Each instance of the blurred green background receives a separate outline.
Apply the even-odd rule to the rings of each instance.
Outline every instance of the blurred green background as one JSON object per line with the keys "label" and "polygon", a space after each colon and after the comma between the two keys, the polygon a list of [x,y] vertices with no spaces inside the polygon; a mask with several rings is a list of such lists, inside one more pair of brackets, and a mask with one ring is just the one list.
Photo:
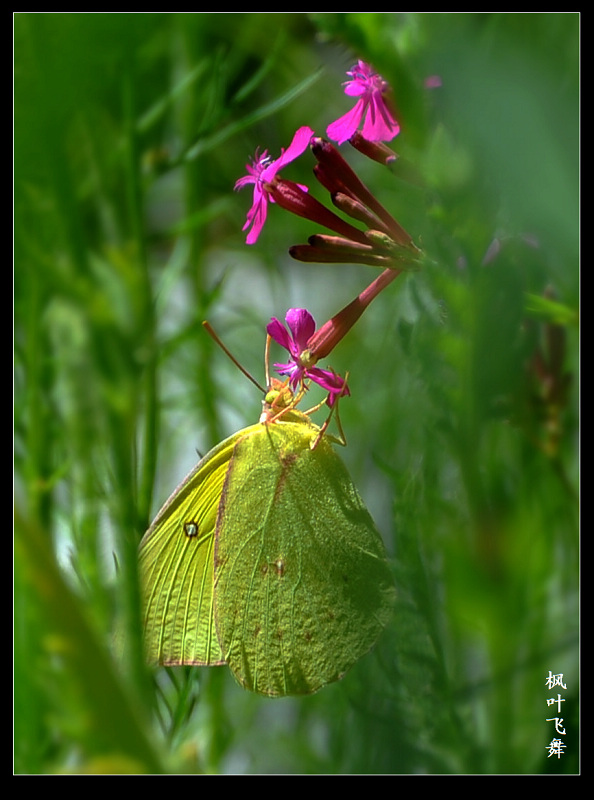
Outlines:
{"label": "blurred green background", "polygon": [[[227,773],[574,774],[579,771],[578,309],[579,305],[579,15],[575,13],[14,14],[15,374],[14,773]],[[316,226],[274,207],[257,245],[248,248],[242,230],[252,191],[231,191],[258,145],[277,156],[301,124],[319,132],[351,106],[340,86],[357,57],[369,61],[393,85],[402,131],[392,144],[400,157],[390,170],[343,145],[344,156],[428,255],[422,272],[401,276],[378,298],[328,361],[340,373],[348,371],[352,397],[340,405],[348,446],[341,452],[386,541],[399,593],[395,617],[378,644],[341,682],[303,699],[268,700],[240,690],[226,668],[149,671],[143,663],[138,622],[136,547],[151,518],[202,452],[259,416],[261,397],[200,329],[208,318],[238,359],[262,382],[265,323],[294,306],[306,306],[321,325],[376,277],[369,266],[298,264],[286,255],[290,245],[305,242]],[[329,204],[311,174],[314,158],[307,152],[285,172]],[[561,758],[547,756],[554,737],[567,745]],[[562,674],[566,689],[546,687],[548,673]],[[432,75],[440,76],[441,88],[424,88]],[[555,733],[554,717],[562,717],[565,735]],[[546,700],[562,694],[561,712]]]}

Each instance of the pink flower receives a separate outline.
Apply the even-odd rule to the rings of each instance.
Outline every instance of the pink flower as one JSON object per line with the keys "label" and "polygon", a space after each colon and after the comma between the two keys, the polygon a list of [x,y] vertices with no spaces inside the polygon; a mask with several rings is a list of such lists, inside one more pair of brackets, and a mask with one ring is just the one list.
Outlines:
{"label": "pink flower", "polygon": [[[303,126],[297,130],[290,145],[286,150],[282,150],[279,159],[271,161],[268,151],[264,151],[260,157],[258,150],[251,164],[246,165],[248,174],[235,182],[234,190],[238,190],[249,184],[254,184],[253,203],[248,213],[243,231],[252,226],[246,238],[247,244],[252,244],[256,242],[266,220],[268,203],[269,199],[274,202],[265,186],[271,183],[279,171],[286,165],[294,160],[306,150],[314,133],[309,127]],[[308,187],[300,187],[306,191]]]}
{"label": "pink flower", "polygon": [[399,133],[400,127],[389,106],[386,95],[389,90],[389,85],[381,76],[373,71],[372,67],[359,59],[357,65],[347,74],[353,79],[345,83],[345,94],[359,98],[352,110],[328,126],[327,131],[328,137],[340,144],[345,143],[355,132],[363,121],[362,136],[370,142],[390,141]]}
{"label": "pink flower", "polygon": [[350,394],[343,378],[332,371],[317,367],[308,349],[308,344],[315,332],[315,322],[311,314],[305,309],[289,309],[285,317],[290,333],[278,319],[272,318],[267,328],[267,332],[274,340],[288,351],[292,360],[288,363],[273,364],[279,374],[289,376],[291,388],[294,390],[308,378],[329,392],[327,403],[331,408],[338,397]]}
{"label": "pink flower", "polygon": [[425,88],[429,89],[440,88],[442,85],[442,78],[438,75],[431,75],[426,78],[424,82]]}

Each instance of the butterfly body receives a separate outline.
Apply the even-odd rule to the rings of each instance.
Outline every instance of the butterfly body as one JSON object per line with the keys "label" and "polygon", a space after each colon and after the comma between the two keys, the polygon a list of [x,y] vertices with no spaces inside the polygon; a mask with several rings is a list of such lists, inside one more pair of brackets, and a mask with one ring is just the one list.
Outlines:
{"label": "butterfly body", "polygon": [[152,663],[211,665],[227,663],[241,686],[269,696],[310,693],[339,678],[374,644],[390,616],[395,593],[381,537],[328,436],[319,437],[320,429],[305,414],[292,410],[274,421],[264,420],[229,437],[206,455],[169,499],[145,535],[140,546],[140,570],[143,592],[147,657]]}

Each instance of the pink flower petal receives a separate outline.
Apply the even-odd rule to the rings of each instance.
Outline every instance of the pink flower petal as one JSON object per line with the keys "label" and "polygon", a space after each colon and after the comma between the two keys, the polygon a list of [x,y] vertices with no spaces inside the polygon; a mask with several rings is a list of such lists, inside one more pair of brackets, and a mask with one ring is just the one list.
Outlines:
{"label": "pink flower petal", "polygon": [[298,354],[306,349],[308,341],[315,332],[315,322],[311,314],[305,309],[289,309],[286,315],[286,322],[293,336],[293,339],[297,347]]}
{"label": "pink flower petal", "polygon": [[305,125],[297,130],[288,148],[282,152],[280,157],[269,166],[264,172],[262,176],[263,180],[269,181],[287,164],[293,161],[307,149],[314,133],[312,129]]}
{"label": "pink flower petal", "polygon": [[359,61],[355,67],[347,73],[352,79],[346,83],[344,91],[348,96],[359,98],[352,110],[327,127],[327,136],[339,144],[349,140],[363,122],[362,135],[369,141],[375,142],[390,141],[399,133],[400,127],[392,113],[384,95],[389,89],[388,84],[365,62]]}
{"label": "pink flower petal", "polygon": [[374,96],[371,101],[369,110],[363,126],[362,133],[365,139],[372,142],[389,141],[397,135],[400,129],[399,125],[393,118],[387,108],[382,98]]}
{"label": "pink flower petal", "polygon": [[[252,226],[246,238],[246,244],[255,244],[266,220],[268,201],[273,200],[264,188],[265,184],[270,183],[281,169],[300,155],[306,150],[314,133],[311,128],[304,126],[297,130],[290,145],[277,160],[271,162],[267,150],[260,156],[258,150],[251,164],[246,165],[247,174],[236,181],[234,189],[239,190],[250,184],[254,185],[253,199],[252,206],[248,212],[243,231]],[[303,187],[306,191],[308,187]]]}
{"label": "pink flower petal", "polygon": [[267,333],[280,345],[290,352],[291,352],[292,341],[289,334],[283,324],[276,318],[272,318],[267,327]]}
{"label": "pink flower petal", "polygon": [[353,108],[343,116],[328,126],[327,131],[328,138],[336,142],[340,145],[347,141],[356,131],[362,120],[366,105],[365,100],[359,99]]}

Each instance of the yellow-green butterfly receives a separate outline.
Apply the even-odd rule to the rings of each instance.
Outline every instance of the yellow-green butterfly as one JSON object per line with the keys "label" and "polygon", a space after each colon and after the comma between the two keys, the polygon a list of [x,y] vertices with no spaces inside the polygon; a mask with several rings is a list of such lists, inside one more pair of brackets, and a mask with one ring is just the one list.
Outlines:
{"label": "yellow-green butterfly", "polygon": [[228,665],[238,682],[247,689],[270,696],[307,694],[343,677],[349,668],[373,646],[390,616],[394,598],[394,585],[381,538],[330,439],[306,414],[295,410],[288,388],[270,393],[260,422],[236,433],[208,452],[167,501],[141,541],[139,553],[147,659],[152,663],[164,665]]}

